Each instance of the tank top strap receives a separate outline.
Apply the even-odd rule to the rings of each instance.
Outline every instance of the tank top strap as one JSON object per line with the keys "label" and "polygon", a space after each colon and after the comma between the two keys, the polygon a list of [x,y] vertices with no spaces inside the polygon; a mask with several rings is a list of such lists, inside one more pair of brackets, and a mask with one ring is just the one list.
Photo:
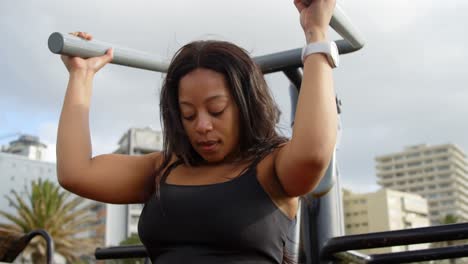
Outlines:
{"label": "tank top strap", "polygon": [[[240,174],[240,175],[252,172],[253,171],[255,172],[257,166],[267,155],[257,155],[252,161]],[[257,173],[253,173],[255,174]]]}
{"label": "tank top strap", "polygon": [[165,183],[166,179],[171,171],[176,167],[181,164],[183,163],[183,161],[179,159],[178,159],[167,167],[163,174],[161,178],[161,183]]}

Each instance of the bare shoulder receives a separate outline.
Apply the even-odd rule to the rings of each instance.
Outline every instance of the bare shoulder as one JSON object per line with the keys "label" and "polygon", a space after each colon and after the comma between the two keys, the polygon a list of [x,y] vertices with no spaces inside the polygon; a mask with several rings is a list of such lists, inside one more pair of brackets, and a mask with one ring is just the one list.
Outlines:
{"label": "bare shoulder", "polygon": [[90,166],[73,170],[66,171],[62,171],[63,176],[60,184],[66,189],[85,198],[108,203],[120,204],[141,203],[145,202],[154,189],[153,178],[156,168],[161,164],[163,155],[159,152],[154,152],[149,154],[138,156],[134,156],[118,154],[106,154],[97,156],[92,159]]}
{"label": "bare shoulder", "polygon": [[281,184],[275,170],[275,164],[276,156],[282,145],[267,156],[259,163],[257,167],[258,179],[260,183],[264,189],[269,195],[272,200],[279,208],[281,210],[292,219],[295,217],[298,207],[298,197],[292,197],[287,194]]}
{"label": "bare shoulder", "polygon": [[306,194],[313,190],[318,185],[328,166],[328,162],[323,158],[326,154],[322,154],[322,150],[318,149],[309,151],[317,154],[306,156],[303,149],[307,146],[303,146],[300,141],[294,141],[296,142],[290,141],[278,148],[274,156],[274,167],[275,173],[283,188],[288,195],[292,197],[298,197]]}

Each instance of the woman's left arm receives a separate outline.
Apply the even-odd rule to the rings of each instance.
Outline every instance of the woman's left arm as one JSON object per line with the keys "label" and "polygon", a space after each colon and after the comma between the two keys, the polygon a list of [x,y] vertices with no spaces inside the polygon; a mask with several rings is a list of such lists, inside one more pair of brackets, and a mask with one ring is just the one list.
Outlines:
{"label": "woman's left arm", "polygon": [[[332,157],[336,142],[337,126],[337,112],[333,82],[332,69],[325,54],[319,53],[308,55],[304,62],[303,77],[297,105],[291,140],[277,152],[275,159],[275,167],[276,173],[286,193],[292,197],[303,195],[313,190],[319,182],[326,170]],[[335,5],[335,0],[314,0],[307,6],[299,0],[295,0],[294,2],[300,14],[301,25],[304,31],[308,43],[327,41],[327,30]]]}

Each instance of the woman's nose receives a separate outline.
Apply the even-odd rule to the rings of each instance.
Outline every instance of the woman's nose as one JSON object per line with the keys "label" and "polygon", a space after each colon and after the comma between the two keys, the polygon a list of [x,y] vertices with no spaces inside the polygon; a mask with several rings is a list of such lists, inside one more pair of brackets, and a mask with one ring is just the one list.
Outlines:
{"label": "woman's nose", "polygon": [[205,133],[212,130],[213,129],[213,125],[211,121],[211,118],[207,116],[202,116],[200,115],[198,119],[196,124],[196,128],[197,132],[201,133]]}

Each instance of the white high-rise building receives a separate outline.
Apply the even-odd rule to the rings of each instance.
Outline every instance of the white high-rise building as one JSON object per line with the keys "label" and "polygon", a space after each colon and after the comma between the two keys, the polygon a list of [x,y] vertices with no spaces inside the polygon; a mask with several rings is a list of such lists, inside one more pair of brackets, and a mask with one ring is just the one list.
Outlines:
{"label": "white high-rise building", "polygon": [[[105,246],[115,246],[133,234],[137,234],[138,230],[138,222],[143,206],[142,204],[119,205],[107,204],[106,233]],[[163,138],[161,131],[156,131],[150,128],[131,128],[122,136],[119,142],[119,148],[113,153],[132,155],[142,155],[162,150]]]}
{"label": "white high-rise building", "polygon": [[383,187],[406,192],[418,194],[427,199],[429,207],[430,219],[432,224],[440,224],[443,218],[447,215],[453,215],[457,217],[462,221],[468,221],[468,182],[467,161],[466,156],[462,150],[455,145],[450,144],[431,146],[423,144],[414,146],[407,147],[403,151],[386,155],[380,156],[376,158],[376,167],[378,180],[378,184]]}
{"label": "white high-rise building", "polygon": [[[343,201],[344,215],[346,235],[361,234],[376,232],[396,230],[429,226],[428,211],[427,201],[421,195],[406,193],[388,189],[382,189],[371,193],[353,193],[348,190],[343,190]],[[429,244],[397,246],[388,248],[380,248],[376,249],[362,250],[363,253],[385,253],[412,250],[429,248]]]}
{"label": "white high-rise building", "polygon": [[15,209],[10,208],[7,200],[4,196],[10,194],[11,190],[14,190],[21,195],[25,192],[25,187],[30,188],[31,182],[33,180],[37,180],[40,178],[49,180],[57,184],[56,164],[54,163],[31,159],[29,157],[17,154],[5,153],[0,152],[0,210],[11,212]]}

